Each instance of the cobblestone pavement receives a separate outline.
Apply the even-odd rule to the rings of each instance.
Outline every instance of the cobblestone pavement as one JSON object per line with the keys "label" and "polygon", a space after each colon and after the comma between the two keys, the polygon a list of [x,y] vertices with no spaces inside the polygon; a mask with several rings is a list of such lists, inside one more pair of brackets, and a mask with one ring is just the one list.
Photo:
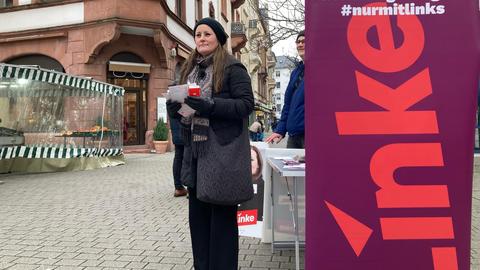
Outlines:
{"label": "cobblestone pavement", "polygon": [[[0,181],[6,182],[0,186],[0,269],[37,269],[41,270],[54,269],[62,270],[127,269],[192,269],[192,260],[187,211],[188,206],[186,197],[174,198],[171,168],[173,153],[168,153],[163,155],[145,154],[135,154],[127,155],[127,165],[90,171],[21,175],[0,175]],[[289,250],[277,251],[272,255],[270,245],[260,243],[260,239],[241,237],[239,262],[241,270],[256,269],[294,269],[294,252]]]}
{"label": "cobblestone pavement", "polygon": [[[74,270],[115,269],[192,269],[192,259],[187,217],[187,200],[183,198],[174,198],[171,171],[172,153],[162,155],[142,154],[127,155],[127,165],[110,168],[89,171],[24,175],[0,175],[0,180],[5,182],[0,188],[0,269]],[[294,252],[287,250],[271,253],[270,245],[260,243],[259,239],[241,237],[240,256],[240,269],[294,269]],[[475,158],[475,167],[472,228],[472,270],[480,269],[480,173],[480,156]]]}

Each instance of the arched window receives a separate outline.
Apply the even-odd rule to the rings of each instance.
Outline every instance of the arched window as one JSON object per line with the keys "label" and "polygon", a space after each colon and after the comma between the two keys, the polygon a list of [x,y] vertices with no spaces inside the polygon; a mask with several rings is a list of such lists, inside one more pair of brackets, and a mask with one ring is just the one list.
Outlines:
{"label": "arched window", "polygon": [[112,56],[110,60],[113,61],[125,62],[140,63],[144,63],[144,60],[139,56],[135,54],[128,52],[121,52]]}
{"label": "arched window", "polygon": [[62,64],[55,59],[48,56],[43,55],[39,54],[34,54],[30,55],[26,55],[14,58],[8,61],[7,62],[7,63],[17,65],[37,65],[41,67],[46,69],[53,70],[61,72],[65,72],[64,68],[63,68]]}

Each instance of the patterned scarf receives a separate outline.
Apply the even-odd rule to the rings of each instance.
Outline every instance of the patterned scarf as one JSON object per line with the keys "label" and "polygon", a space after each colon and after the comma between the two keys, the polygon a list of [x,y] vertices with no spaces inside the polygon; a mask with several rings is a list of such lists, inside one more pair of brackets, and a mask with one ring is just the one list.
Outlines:
{"label": "patterned scarf", "polygon": [[[183,129],[184,138],[187,145],[191,144],[193,156],[196,158],[203,155],[206,151],[206,141],[208,140],[209,120],[210,119],[194,115],[186,118],[182,117],[181,122],[188,127]],[[195,83],[200,86],[201,92],[200,97],[206,99],[212,99],[213,83],[213,55],[205,57],[200,57],[196,59],[197,63],[187,77],[189,83]]]}

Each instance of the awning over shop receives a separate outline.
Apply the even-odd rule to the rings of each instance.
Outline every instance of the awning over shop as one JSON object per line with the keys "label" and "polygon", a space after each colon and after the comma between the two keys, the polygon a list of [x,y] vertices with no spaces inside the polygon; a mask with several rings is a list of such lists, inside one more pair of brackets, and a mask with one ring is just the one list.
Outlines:
{"label": "awning over shop", "polygon": [[23,85],[22,82],[18,83],[14,82],[14,83],[10,82],[15,79],[8,80],[4,80],[0,82],[0,97],[63,97],[98,97],[104,95],[99,91],[92,91],[87,89],[75,88],[68,88],[63,86],[46,84],[42,87],[38,86],[35,88],[29,88],[28,84]]}
{"label": "awning over shop", "polygon": [[124,88],[87,78],[74,76],[67,74],[31,66],[19,66],[0,63],[0,79],[21,79],[46,82],[52,84],[67,86],[111,95],[120,96],[124,96]]}
{"label": "awning over shop", "polygon": [[128,62],[113,61],[109,61],[109,71],[129,72],[136,73],[140,73],[149,74],[150,72],[151,64],[138,63]]}
{"label": "awning over shop", "polygon": [[255,103],[255,105],[254,109],[257,110],[262,111],[266,113],[273,113],[273,109],[267,105],[260,103]]}

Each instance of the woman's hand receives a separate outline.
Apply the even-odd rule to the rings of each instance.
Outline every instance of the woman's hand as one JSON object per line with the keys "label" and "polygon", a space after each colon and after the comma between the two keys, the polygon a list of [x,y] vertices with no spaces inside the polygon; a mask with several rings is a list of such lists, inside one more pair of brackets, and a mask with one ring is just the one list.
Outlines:
{"label": "woman's hand", "polygon": [[213,100],[208,100],[200,97],[196,97],[188,96],[185,100],[185,104],[189,105],[192,109],[196,110],[199,115],[201,116],[208,117],[211,113],[213,110],[214,104]]}
{"label": "woman's hand", "polygon": [[284,137],[280,134],[274,132],[274,133],[271,134],[265,141],[265,142],[269,143],[276,142],[274,143],[279,143],[283,138]]}

